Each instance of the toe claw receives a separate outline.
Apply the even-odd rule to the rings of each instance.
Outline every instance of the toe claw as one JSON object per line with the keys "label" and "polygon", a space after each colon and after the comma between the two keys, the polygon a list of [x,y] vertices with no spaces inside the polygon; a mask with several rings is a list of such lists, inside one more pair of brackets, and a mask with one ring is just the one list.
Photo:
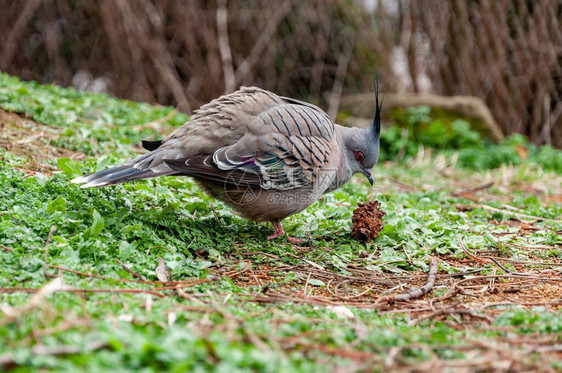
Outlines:
{"label": "toe claw", "polygon": [[268,239],[266,240],[270,240],[281,236],[285,233],[279,234],[276,232],[274,233],[266,238]]}
{"label": "toe claw", "polygon": [[288,239],[291,243],[296,244],[301,244],[305,242],[305,239],[299,239],[288,236],[287,237]]}
{"label": "toe claw", "polygon": [[[285,233],[280,222],[272,222],[275,228],[275,232],[271,235],[267,237],[267,240],[269,240],[285,235]],[[301,244],[306,241],[303,239],[299,239],[291,237],[287,235],[287,238],[291,243],[296,244]]]}
{"label": "toe claw", "polygon": [[273,222],[273,223],[275,230],[273,234],[267,237],[267,240],[271,240],[271,239],[279,237],[284,235],[285,233],[280,222]]}

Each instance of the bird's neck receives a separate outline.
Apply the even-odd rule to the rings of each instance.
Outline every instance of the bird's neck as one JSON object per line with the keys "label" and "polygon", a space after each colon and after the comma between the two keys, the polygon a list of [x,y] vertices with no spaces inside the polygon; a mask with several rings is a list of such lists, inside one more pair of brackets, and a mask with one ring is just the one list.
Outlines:
{"label": "bird's neck", "polygon": [[334,163],[339,165],[336,171],[336,175],[333,181],[327,191],[331,191],[339,188],[349,181],[353,174],[351,167],[345,153],[345,137],[347,132],[353,129],[346,127],[336,124],[336,133],[338,145],[336,146],[337,152],[334,156],[338,160]]}

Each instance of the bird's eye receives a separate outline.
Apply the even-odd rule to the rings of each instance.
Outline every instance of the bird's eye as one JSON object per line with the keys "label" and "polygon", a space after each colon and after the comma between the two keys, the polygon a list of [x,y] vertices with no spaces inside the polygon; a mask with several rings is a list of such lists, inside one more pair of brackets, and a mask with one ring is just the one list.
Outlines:
{"label": "bird's eye", "polygon": [[363,153],[364,152],[359,151],[355,151],[354,153],[355,155],[355,159],[360,163],[362,163],[364,161],[365,157]]}

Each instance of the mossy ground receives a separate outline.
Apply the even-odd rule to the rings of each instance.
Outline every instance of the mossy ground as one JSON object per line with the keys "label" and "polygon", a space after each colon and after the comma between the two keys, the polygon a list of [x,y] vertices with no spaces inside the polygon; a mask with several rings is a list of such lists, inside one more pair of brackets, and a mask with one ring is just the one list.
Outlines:
{"label": "mossy ground", "polygon": [[[413,370],[560,370],[562,250],[562,176],[532,157],[477,171],[457,164],[454,149],[434,150],[418,146],[417,154],[383,162],[375,168],[375,187],[369,187],[361,176],[284,223],[289,234],[306,240],[305,245],[293,246],[284,239],[265,241],[272,227],[242,220],[221,203],[208,198],[187,178],[168,177],[105,188],[83,190],[69,182],[72,177],[116,164],[143,151],[137,145],[142,137],[160,137],[188,119],[170,108],[156,107],[32,83],[0,75],[0,206],[0,368],[21,371],[40,369],[101,371],[240,371]],[[379,199],[386,214],[383,232],[374,242],[364,243],[351,238],[351,215],[358,202]],[[405,302],[394,302],[392,297],[426,284],[430,257],[438,258],[439,268],[431,293]],[[167,281],[157,274],[158,258],[162,258],[169,272]]]}

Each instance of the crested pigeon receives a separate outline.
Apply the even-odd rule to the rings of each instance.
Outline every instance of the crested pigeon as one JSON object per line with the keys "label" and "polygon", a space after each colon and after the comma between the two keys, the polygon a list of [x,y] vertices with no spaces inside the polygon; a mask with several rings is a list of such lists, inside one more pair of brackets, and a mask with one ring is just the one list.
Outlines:
{"label": "crested pigeon", "polygon": [[[379,155],[381,109],[376,88],[376,109],[372,126],[364,129],[344,127],[334,123],[325,112],[312,104],[280,96],[256,87],[241,87],[238,91],[219,97],[204,105],[193,114],[188,122],[174,131],[163,140],[153,141],[143,141],[143,147],[150,152],[124,164],[72,180],[83,188],[104,186],[167,175],[189,175],[210,195],[227,203],[243,217],[255,221],[270,221],[276,230],[267,240],[284,235],[281,220],[301,211],[316,201],[324,193],[341,187],[356,173],[362,173],[373,184],[371,168],[377,163]],[[303,241],[286,236],[292,242],[298,243]]]}

